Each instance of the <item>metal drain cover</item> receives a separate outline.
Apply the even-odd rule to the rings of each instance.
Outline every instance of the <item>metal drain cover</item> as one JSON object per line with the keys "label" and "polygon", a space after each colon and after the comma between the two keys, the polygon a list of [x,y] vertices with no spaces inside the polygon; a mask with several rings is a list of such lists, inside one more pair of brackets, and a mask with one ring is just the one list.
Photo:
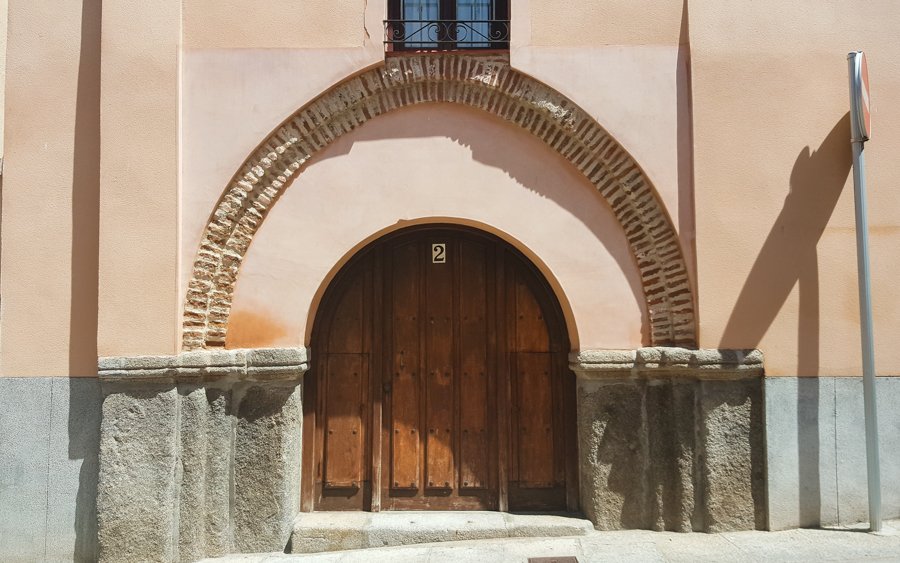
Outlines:
{"label": "metal drain cover", "polygon": [[536,557],[528,559],[528,563],[578,563],[578,559],[574,556],[560,556],[558,557]]}

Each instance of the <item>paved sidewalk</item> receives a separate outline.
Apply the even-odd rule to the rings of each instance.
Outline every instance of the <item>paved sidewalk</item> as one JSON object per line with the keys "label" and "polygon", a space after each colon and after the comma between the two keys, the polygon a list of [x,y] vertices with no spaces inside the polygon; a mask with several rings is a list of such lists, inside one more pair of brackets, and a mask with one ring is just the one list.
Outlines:
{"label": "paved sidewalk", "polygon": [[220,563],[284,563],[294,561],[389,563],[423,562],[432,563],[471,562],[486,563],[497,561],[526,562],[530,557],[575,556],[580,563],[607,561],[696,562],[769,562],[773,561],[808,562],[831,561],[900,561],[900,521],[892,521],[885,524],[885,533],[879,535],[849,529],[813,530],[795,530],[780,532],[744,532],[717,534],[683,534],[642,531],[594,532],[581,537],[502,539],[450,542],[303,555],[265,554],[226,557],[208,560]]}

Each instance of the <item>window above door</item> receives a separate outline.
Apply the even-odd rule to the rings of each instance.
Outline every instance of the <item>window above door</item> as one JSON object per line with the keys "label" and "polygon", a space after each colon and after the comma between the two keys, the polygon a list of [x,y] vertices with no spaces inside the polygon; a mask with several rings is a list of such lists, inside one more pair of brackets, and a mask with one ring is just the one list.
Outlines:
{"label": "window above door", "polygon": [[510,24],[509,0],[388,0],[388,19],[384,21],[385,29],[385,51],[444,51],[467,50],[509,50]]}

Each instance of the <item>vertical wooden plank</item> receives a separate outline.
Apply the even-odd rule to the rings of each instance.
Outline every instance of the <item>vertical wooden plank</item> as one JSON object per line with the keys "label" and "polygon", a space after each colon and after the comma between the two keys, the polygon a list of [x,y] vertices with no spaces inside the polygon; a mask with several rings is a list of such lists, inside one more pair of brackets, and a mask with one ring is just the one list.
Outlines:
{"label": "vertical wooden plank", "polygon": [[383,303],[381,333],[383,348],[379,351],[382,363],[382,378],[381,459],[382,463],[381,492],[381,508],[387,510],[391,509],[391,490],[393,483],[393,457],[392,453],[393,435],[393,424],[392,405],[394,392],[393,385],[395,381],[393,343],[394,322],[393,293],[393,252],[382,246],[380,257],[382,268],[382,293]]}
{"label": "vertical wooden plank", "polygon": [[508,323],[506,355],[508,359],[505,372],[508,378],[507,387],[507,397],[509,413],[509,417],[506,422],[509,439],[508,462],[508,478],[510,482],[518,482],[519,478],[518,460],[519,456],[519,425],[518,420],[520,411],[517,370],[517,356],[519,337],[518,289],[520,284],[519,277],[514,257],[507,253],[505,263],[507,284],[505,298]]}
{"label": "vertical wooden plank", "polygon": [[391,371],[393,376],[391,387],[391,487],[398,489],[418,489],[420,468],[419,433],[419,315],[418,302],[419,284],[417,250],[416,244],[405,244],[392,249],[392,283],[391,292],[392,322]]}
{"label": "vertical wooden plank", "polygon": [[550,340],[546,322],[540,305],[531,289],[524,278],[523,272],[517,274],[517,280],[515,289],[516,309],[516,352],[546,352],[550,350]]}
{"label": "vertical wooden plank", "polygon": [[558,433],[562,426],[555,421],[559,414],[554,406],[552,355],[548,353],[550,349],[550,336],[543,310],[530,284],[531,272],[517,264],[515,287],[515,350],[512,373],[514,378],[512,387],[515,399],[515,408],[513,440],[514,446],[514,479],[520,488],[551,488],[557,480],[556,473],[562,451],[557,451]]}
{"label": "vertical wooden plank", "polygon": [[363,476],[363,459],[365,452],[364,420],[366,400],[365,390],[367,359],[364,354],[328,354],[326,371],[326,390],[325,411],[327,415],[325,423],[323,485],[325,489],[344,488],[362,488]]}
{"label": "vertical wooden plank", "polygon": [[314,475],[315,485],[315,495],[316,503],[320,503],[323,479],[324,459],[324,439],[327,414],[325,407],[326,391],[327,353],[325,353],[318,363],[319,369],[316,374],[316,383],[317,393],[315,397],[317,418],[317,424],[314,430],[315,435],[313,441],[315,449],[315,471]]}
{"label": "vertical wooden plank", "polygon": [[452,265],[459,257],[451,241],[447,240],[447,263],[437,264],[427,261],[425,268],[425,309],[427,322],[425,331],[426,381],[426,480],[427,488],[454,489],[454,476],[453,419],[454,407],[453,380],[453,284]]}
{"label": "vertical wooden plank", "polygon": [[565,443],[566,491],[566,507],[568,511],[573,512],[577,511],[579,507],[579,479],[577,461],[577,432],[575,375],[568,369],[567,352],[556,353],[556,364],[563,375],[563,407],[565,415],[564,427]]}
{"label": "vertical wooden plank", "polygon": [[460,478],[459,488],[481,489],[490,487],[489,470],[490,434],[488,424],[489,373],[487,354],[488,335],[487,328],[487,277],[486,250],[482,244],[461,240],[459,249],[461,272],[459,285],[460,299],[459,323],[460,361],[460,401],[459,406],[460,430],[459,465]]}
{"label": "vertical wooden plank", "polygon": [[454,454],[453,459],[453,478],[450,482],[454,490],[453,494],[458,498],[463,498],[466,494],[460,490],[463,480],[461,475],[462,427],[462,405],[464,401],[464,393],[462,387],[462,356],[464,352],[461,341],[461,323],[463,302],[470,297],[462,293],[461,281],[466,275],[464,261],[463,246],[466,242],[466,237],[453,237],[454,259],[450,264],[452,269],[452,323],[453,329],[452,364],[453,368],[452,389],[453,403],[451,435],[452,440],[451,447]]}
{"label": "vertical wooden plank", "polygon": [[559,484],[565,483],[566,477],[566,462],[565,417],[562,373],[558,368],[558,353],[549,353],[550,378],[549,385],[551,390],[553,446],[554,472],[554,483]]}
{"label": "vertical wooden plank", "polygon": [[384,307],[383,250],[378,246],[371,257],[372,283],[368,292],[370,325],[373,329],[367,341],[371,343],[371,349],[367,350],[371,367],[370,375],[371,417],[370,443],[369,447],[371,459],[369,470],[371,474],[370,499],[370,511],[377,512],[381,510],[382,472],[382,443],[383,429],[382,425],[384,377],[384,356],[383,352],[385,344],[384,333]]}
{"label": "vertical wooden plank", "polygon": [[362,375],[360,399],[360,434],[362,442],[363,454],[361,461],[361,500],[363,510],[371,510],[372,490],[372,432],[371,419],[373,407],[372,386],[371,376],[373,367],[371,354],[373,333],[372,304],[373,282],[373,261],[371,255],[367,255],[365,259],[363,292],[362,301]]}
{"label": "vertical wooden plank", "polygon": [[498,511],[509,511],[509,491],[511,447],[510,440],[510,423],[511,413],[509,363],[511,356],[508,352],[513,350],[514,336],[510,337],[510,332],[514,330],[514,324],[509,321],[512,302],[510,298],[510,282],[506,256],[502,246],[498,243],[494,248],[494,256],[496,277],[495,282],[494,304],[495,324],[499,333],[496,338],[496,386],[497,416],[496,420],[497,436],[497,461]]}
{"label": "vertical wooden plank", "polygon": [[301,512],[310,512],[314,511],[316,465],[318,461],[316,442],[317,415],[316,402],[317,390],[316,379],[323,362],[317,362],[314,355],[314,369],[304,375],[303,388],[303,418],[302,443],[303,447],[302,458],[301,485]]}
{"label": "vertical wooden plank", "polygon": [[[426,334],[428,319],[425,305],[426,279],[427,262],[430,261],[431,249],[427,242],[425,235],[421,234],[415,239],[416,253],[416,270],[419,280],[416,297],[416,309],[418,316],[418,349],[419,353],[418,372],[419,392],[416,398],[420,432],[418,436],[419,440],[418,461],[423,489],[427,484],[427,477],[425,471],[427,450],[426,441],[428,425],[426,408],[427,388],[427,351]],[[418,494],[419,501],[426,491],[419,489]]]}
{"label": "vertical wooden plank", "polygon": [[365,275],[361,268],[354,268],[349,277],[348,284],[335,309],[329,333],[328,344],[328,352],[333,353],[362,353],[364,348],[364,297]]}
{"label": "vertical wooden plank", "polygon": [[555,466],[557,462],[554,435],[554,415],[552,389],[552,358],[550,353],[516,353],[517,400],[519,413],[517,423],[518,461],[518,485],[523,488],[549,488],[555,484]]}

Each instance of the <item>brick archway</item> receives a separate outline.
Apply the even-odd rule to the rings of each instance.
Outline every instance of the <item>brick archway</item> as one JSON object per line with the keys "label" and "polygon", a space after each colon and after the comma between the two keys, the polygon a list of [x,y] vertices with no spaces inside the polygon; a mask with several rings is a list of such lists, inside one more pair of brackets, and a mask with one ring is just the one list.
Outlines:
{"label": "brick archway", "polygon": [[633,158],[598,123],[572,101],[550,87],[510,68],[507,56],[487,55],[424,54],[389,58],[383,63],[332,87],[286,120],[251,154],[228,185],[213,212],[202,239],[188,286],[183,319],[183,346],[186,350],[224,346],[234,287],[243,259],[255,234],[273,205],[310,158],[337,138],[377,116],[405,106],[431,102],[458,103],[486,111],[530,131],[574,165],[600,191],[623,228],[640,274],[650,325],[651,344],[655,346],[675,345],[692,347],[696,343],[694,300],[677,234],[653,186]]}

